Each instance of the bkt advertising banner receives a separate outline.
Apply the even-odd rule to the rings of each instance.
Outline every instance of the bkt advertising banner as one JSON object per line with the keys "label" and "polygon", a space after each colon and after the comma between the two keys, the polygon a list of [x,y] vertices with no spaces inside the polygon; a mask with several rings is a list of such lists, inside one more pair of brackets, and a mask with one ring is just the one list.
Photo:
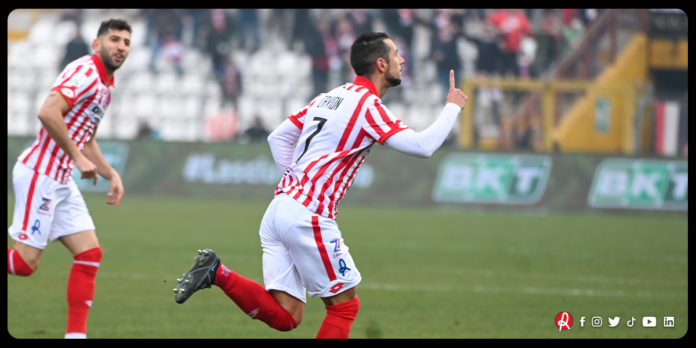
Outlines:
{"label": "bkt advertising banner", "polygon": [[[634,213],[663,211],[672,214],[688,214],[688,161],[639,158],[618,158],[592,154],[553,154],[466,152],[455,149],[441,148],[428,159],[413,158],[383,146],[376,146],[361,167],[353,185],[340,205],[447,206],[463,210],[483,209],[554,211],[604,211]],[[99,144],[106,160],[120,173],[128,194],[149,195],[175,195],[201,198],[212,197],[246,200],[270,200],[281,177],[276,167],[267,144],[194,143],[175,143],[152,141],[115,141],[99,140]],[[8,138],[8,192],[13,192],[12,171],[18,155],[35,140],[28,138]],[[75,169],[72,177],[83,192],[108,192],[108,181],[100,177],[96,186],[89,180],[79,180],[79,171]]]}
{"label": "bkt advertising banner", "polygon": [[550,156],[536,155],[511,155],[451,153],[442,160],[433,191],[433,200],[437,202],[470,202],[510,204],[522,204],[527,205],[536,203],[545,191],[549,176],[552,162]]}
{"label": "bkt advertising banner", "polygon": [[665,161],[621,159],[609,158],[602,161],[596,170],[587,203],[592,207],[605,208],[679,210],[688,211],[688,161]]}

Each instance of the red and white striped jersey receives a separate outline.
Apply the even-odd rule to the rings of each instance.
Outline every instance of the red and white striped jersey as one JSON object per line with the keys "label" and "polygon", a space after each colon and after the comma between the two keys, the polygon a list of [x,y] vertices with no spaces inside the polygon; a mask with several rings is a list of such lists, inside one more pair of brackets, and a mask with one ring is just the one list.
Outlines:
{"label": "red and white striped jersey", "polygon": [[[63,96],[69,104],[70,108],[63,116],[70,137],[80,150],[93,136],[111,100],[111,96],[114,85],[114,78],[107,82],[107,72],[100,58],[96,55],[90,56],[86,55],[68,64],[54,84],[52,89]],[[51,137],[42,125],[35,142],[18,157],[19,161],[38,172],[46,175],[64,184],[68,183],[71,179],[74,162]]]}
{"label": "red and white striped jersey", "polygon": [[334,219],[338,213],[336,207],[354,181],[359,168],[375,142],[381,144],[392,135],[408,128],[383,105],[372,82],[362,77],[358,76],[353,83],[348,83],[318,96],[307,106],[288,118],[302,131],[296,146],[291,167],[287,170],[276,189],[275,195],[284,192],[298,201],[317,214]]}

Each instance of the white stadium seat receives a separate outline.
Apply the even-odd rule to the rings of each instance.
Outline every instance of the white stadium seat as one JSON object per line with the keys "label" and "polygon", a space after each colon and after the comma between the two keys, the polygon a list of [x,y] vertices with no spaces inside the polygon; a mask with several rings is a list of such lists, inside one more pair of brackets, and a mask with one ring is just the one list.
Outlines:
{"label": "white stadium seat", "polygon": [[13,112],[8,112],[8,135],[13,135],[24,136],[29,135],[29,128],[30,130],[29,124],[30,120],[25,115],[21,115]]}
{"label": "white stadium seat", "polygon": [[177,92],[180,87],[180,81],[176,75],[172,72],[158,74],[155,78],[153,91],[161,94]]}
{"label": "white stadium seat", "polygon": [[193,96],[189,96],[184,99],[183,104],[182,110],[185,117],[195,119],[199,119],[200,111],[201,113],[200,106],[201,108],[200,98]]}
{"label": "white stadium seat", "polygon": [[200,74],[190,73],[184,76],[183,81],[177,85],[180,91],[188,95],[192,95],[197,96],[201,94],[204,83],[203,77]]}
{"label": "white stadium seat", "polygon": [[121,139],[127,140],[134,139],[137,133],[138,122],[138,118],[127,118],[119,118],[118,122],[114,123],[114,128],[115,132],[114,133],[116,138]]}
{"label": "white stadium seat", "polygon": [[256,112],[256,101],[248,96],[244,95],[238,99],[239,104],[238,111],[238,119],[251,119]]}
{"label": "white stadium seat", "polygon": [[23,68],[24,69],[11,69],[8,73],[8,88],[20,90],[25,91],[32,89],[34,87],[34,83],[36,79],[36,75],[31,73],[31,71]]}
{"label": "white stadium seat", "polygon": [[92,20],[85,20],[82,24],[80,28],[82,37],[88,44],[92,42],[97,36],[98,30],[101,24],[100,20],[90,19]]}
{"label": "white stadium seat", "polygon": [[55,45],[54,40],[54,34],[55,36],[54,27],[54,23],[50,21],[37,21],[30,27],[28,39],[31,43],[35,44],[46,45]]}
{"label": "white stadium seat", "polygon": [[30,112],[32,102],[29,93],[25,92],[16,92],[12,97],[12,99],[8,100],[8,109],[12,110],[20,115],[28,114],[26,113]]}
{"label": "white stadium seat", "polygon": [[111,138],[113,135],[114,115],[111,111],[113,110],[109,110],[102,119],[100,123],[96,134],[96,138],[100,139]]}
{"label": "white stadium seat", "polygon": [[278,55],[276,60],[277,70],[276,68],[278,74],[283,75],[295,76],[297,68],[296,63],[297,65],[297,59],[295,55],[289,52],[285,52]]}
{"label": "white stadium seat", "polygon": [[[65,47],[69,41],[70,41],[75,37],[75,33],[77,28],[74,21],[65,20],[57,23],[54,28],[52,40],[55,40],[55,44],[59,47]],[[83,38],[89,46],[90,42]]]}
{"label": "white stadium seat", "polygon": [[298,98],[288,98],[286,101],[285,111],[283,116],[286,118],[295,113],[296,113],[306,106],[307,104],[305,100]]}
{"label": "white stadium seat", "polygon": [[135,71],[142,72],[147,71],[150,57],[150,50],[145,47],[131,47],[128,57],[119,70],[119,72],[128,72]]}
{"label": "white stadium seat", "polygon": [[146,24],[144,20],[137,20],[130,22],[132,32],[131,35],[131,49],[140,49],[145,48],[145,44],[147,31],[146,28]]}
{"label": "white stadium seat", "polygon": [[153,87],[153,76],[150,72],[144,71],[139,73],[132,75],[129,80],[128,87],[127,85],[128,92],[139,93],[152,91]]}
{"label": "white stadium seat", "polygon": [[181,99],[174,97],[170,95],[166,95],[159,98],[156,102],[156,108],[157,112],[161,117],[169,119],[181,118],[182,110],[181,103]]}
{"label": "white stadium seat", "polygon": [[[63,48],[60,48],[42,44],[34,46],[33,54],[30,55],[32,66],[39,67],[54,67],[58,65],[63,53]],[[57,49],[61,53],[57,54]]]}
{"label": "white stadium seat", "polygon": [[142,94],[137,97],[135,101],[135,107],[134,114],[131,116],[137,117],[150,116],[148,115],[158,114],[158,110],[156,104],[155,97],[151,94]]}

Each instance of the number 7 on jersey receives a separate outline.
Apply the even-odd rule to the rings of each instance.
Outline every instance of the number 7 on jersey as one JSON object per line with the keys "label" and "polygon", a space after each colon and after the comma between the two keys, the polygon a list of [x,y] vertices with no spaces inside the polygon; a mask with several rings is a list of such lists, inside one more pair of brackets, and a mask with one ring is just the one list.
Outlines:
{"label": "number 7 on jersey", "polygon": [[314,117],[313,121],[319,121],[319,123],[317,129],[308,137],[306,141],[305,146],[303,153],[299,156],[295,163],[297,164],[307,151],[310,143],[313,138],[314,137],[322,130],[323,126],[327,120],[327,119],[319,117]]}

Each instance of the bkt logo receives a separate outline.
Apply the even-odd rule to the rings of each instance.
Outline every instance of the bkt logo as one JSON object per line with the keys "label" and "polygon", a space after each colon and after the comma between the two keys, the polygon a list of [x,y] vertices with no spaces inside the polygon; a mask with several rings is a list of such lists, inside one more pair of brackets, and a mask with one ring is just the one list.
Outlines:
{"label": "bkt logo", "polygon": [[596,169],[588,201],[589,205],[593,207],[653,209],[672,210],[688,210],[688,161],[649,161],[622,159],[605,159]]}
{"label": "bkt logo", "polygon": [[440,202],[500,203],[505,204],[534,204],[540,199],[546,187],[551,167],[551,160],[549,156],[533,155],[481,155],[473,154],[453,153],[444,158],[440,166],[432,194],[433,200]]}

